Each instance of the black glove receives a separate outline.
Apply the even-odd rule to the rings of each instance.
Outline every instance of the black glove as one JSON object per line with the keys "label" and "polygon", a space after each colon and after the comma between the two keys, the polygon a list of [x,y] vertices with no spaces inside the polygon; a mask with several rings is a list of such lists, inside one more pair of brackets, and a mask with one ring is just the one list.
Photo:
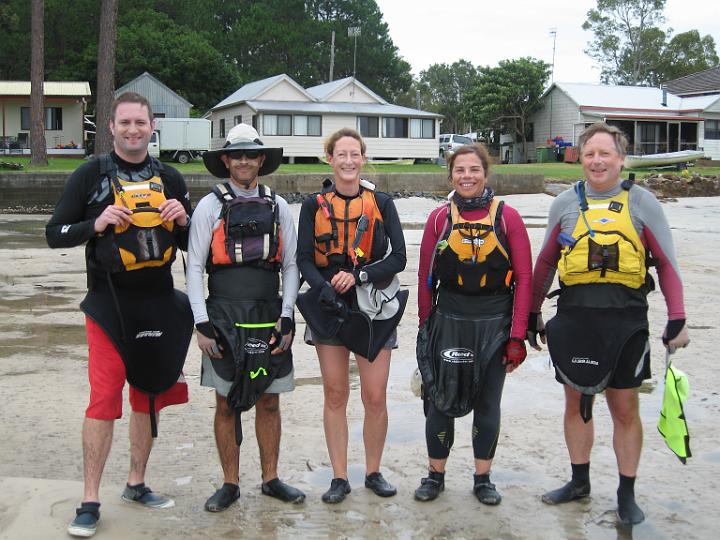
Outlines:
{"label": "black glove", "polygon": [[668,320],[662,339],[663,343],[666,344],[677,336],[685,325],[687,319],[677,319],[673,320]]}
{"label": "black glove", "polygon": [[195,326],[198,332],[202,333],[206,337],[212,339],[217,339],[217,335],[213,325],[210,321],[206,321],[201,323],[197,323]]}
{"label": "black glove", "polygon": [[319,301],[322,309],[333,313],[337,312],[339,308],[337,292],[336,291],[329,282],[325,282],[322,287],[319,297]]}
{"label": "black glove", "polygon": [[534,313],[530,312],[528,319],[527,330],[526,334],[528,343],[534,348],[538,348],[537,337],[539,335],[544,343],[545,334],[546,334],[543,324],[542,330],[538,330],[538,326],[540,321],[542,320],[539,313]]}
{"label": "black glove", "polygon": [[272,332],[274,341],[270,344],[275,344],[276,348],[281,350],[279,351],[286,351],[291,347],[295,330],[295,324],[293,319],[289,317],[281,317]]}

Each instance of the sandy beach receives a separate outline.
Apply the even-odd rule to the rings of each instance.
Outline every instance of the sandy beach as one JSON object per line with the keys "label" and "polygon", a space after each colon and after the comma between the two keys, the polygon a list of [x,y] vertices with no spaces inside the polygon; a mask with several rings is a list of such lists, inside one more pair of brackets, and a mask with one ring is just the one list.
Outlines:
{"label": "sandy beach", "polygon": [[[665,356],[660,337],[666,321],[665,302],[659,290],[650,295],[650,316],[653,377],[641,389],[641,414],[646,437],[635,494],[648,519],[632,530],[615,526],[616,470],[610,417],[602,395],[594,409],[596,436],[591,465],[592,497],[582,502],[552,508],[541,503],[539,495],[566,482],[570,468],[562,432],[563,393],[553,376],[547,351],[531,352],[522,367],[507,378],[504,391],[502,429],[492,476],[504,500],[498,507],[483,507],[472,494],[471,416],[457,420],[455,444],[449,460],[445,492],[433,503],[414,502],[413,492],[427,468],[422,403],[411,393],[409,382],[415,363],[417,268],[422,225],[437,201],[412,197],[396,201],[405,229],[409,260],[400,282],[410,290],[410,301],[399,330],[400,346],[393,354],[388,392],[389,428],[382,473],[399,489],[396,497],[381,500],[363,486],[362,408],[356,368],[351,369],[349,464],[352,493],[340,505],[328,506],[319,500],[331,477],[322,424],[322,385],[314,349],[296,340],[293,346],[297,389],[281,398],[283,429],[280,463],[280,477],[307,492],[307,502],[293,507],[262,495],[253,411],[243,415],[245,438],[241,451],[241,499],[230,510],[218,515],[203,511],[204,502],[223,481],[212,435],[214,392],[199,386],[200,354],[193,340],[185,367],[191,402],[164,410],[146,481],[154,490],[174,497],[175,508],[151,511],[120,501],[129,463],[127,415],[116,423],[113,446],[103,477],[101,518],[97,538],[113,539],[216,538],[368,538],[505,539],[716,538],[717,494],[720,484],[720,373],[715,366],[720,335],[718,331],[720,206],[717,198],[688,198],[662,203],[672,228],[684,283],[691,345],[674,356],[675,365],[689,374],[692,395],[686,407],[693,456],[684,467],[657,434]],[[77,305],[85,293],[83,248],[49,250],[44,240],[45,215],[0,215],[0,395],[3,401],[0,429],[0,540],[67,538],[65,530],[82,495],[81,426],[88,395],[84,318]],[[501,197],[523,214],[536,255],[541,244],[551,196],[540,194]],[[181,260],[174,266],[176,288],[185,289]],[[543,306],[546,321],[554,312],[554,300]],[[306,329],[298,313],[298,336]],[[297,219],[299,204],[291,205]]]}

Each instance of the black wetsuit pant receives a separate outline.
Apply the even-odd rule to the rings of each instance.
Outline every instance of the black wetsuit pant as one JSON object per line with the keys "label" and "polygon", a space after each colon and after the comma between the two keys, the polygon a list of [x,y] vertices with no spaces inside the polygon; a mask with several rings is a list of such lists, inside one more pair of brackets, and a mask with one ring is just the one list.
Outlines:
{"label": "black wetsuit pant", "polygon": [[[502,363],[502,354],[505,348],[501,348],[496,355],[490,362],[487,368],[483,385],[473,412],[472,442],[475,459],[489,460],[493,458],[499,437],[501,413],[500,409],[502,393],[506,374],[505,367]],[[429,457],[433,459],[446,459],[454,442],[454,418],[446,415],[436,409],[433,404],[429,401],[426,419],[426,439]]]}

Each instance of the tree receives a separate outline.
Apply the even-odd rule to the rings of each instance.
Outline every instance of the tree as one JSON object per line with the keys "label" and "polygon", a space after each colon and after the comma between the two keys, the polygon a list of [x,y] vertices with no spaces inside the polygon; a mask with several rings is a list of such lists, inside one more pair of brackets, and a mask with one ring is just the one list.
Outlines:
{"label": "tree", "polygon": [[540,98],[550,73],[550,66],[543,61],[526,57],[521,59],[500,61],[497,67],[479,68],[478,83],[466,94],[465,113],[471,120],[474,126],[481,127],[484,132],[490,129],[511,133],[524,144],[524,156],[527,156],[527,140],[530,134],[529,117],[540,108]]}
{"label": "tree", "polygon": [[691,30],[687,32],[675,35],[665,46],[660,55],[659,61],[652,72],[649,82],[654,85],[658,85],[668,81],[717,66],[720,62],[715,46],[715,42],[712,36],[708,35],[701,37],[697,30]]}
{"label": "tree", "polygon": [[449,133],[464,133],[472,127],[463,105],[464,100],[467,94],[478,82],[478,70],[467,60],[461,59],[453,64],[434,64],[420,74],[419,82],[427,89],[427,93],[430,97],[429,110],[444,115],[441,131]]}
{"label": "tree", "polygon": [[98,45],[96,112],[96,130],[94,154],[108,153],[113,147],[112,138],[109,128],[111,105],[114,98],[115,84],[115,56],[117,25],[118,0],[102,0],[100,16],[100,27]]}
{"label": "tree", "polygon": [[581,28],[594,32],[594,40],[584,52],[601,63],[601,82],[608,83],[636,85],[647,80],[651,63],[647,60],[657,53],[658,31],[663,32],[654,25],[664,22],[663,11],[667,0],[597,0],[597,8],[587,12],[587,19]]}
{"label": "tree", "polygon": [[31,156],[30,165],[37,166],[48,166],[45,134],[44,83],[44,0],[32,0],[31,31],[32,38],[31,59],[31,101],[30,105],[31,123],[30,138]]}

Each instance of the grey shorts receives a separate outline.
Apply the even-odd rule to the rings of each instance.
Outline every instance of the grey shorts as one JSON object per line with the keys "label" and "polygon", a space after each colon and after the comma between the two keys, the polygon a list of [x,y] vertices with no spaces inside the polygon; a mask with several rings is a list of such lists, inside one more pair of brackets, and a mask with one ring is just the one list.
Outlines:
{"label": "grey shorts", "polygon": [[[313,335],[312,331],[308,325],[306,325],[306,329],[304,335],[304,340],[306,344],[311,345],[321,344],[326,345],[343,346],[343,343],[338,339],[334,337],[329,339],[318,338]],[[395,329],[383,347],[383,349],[397,349],[398,347],[397,331]]]}
{"label": "grey shorts", "polygon": [[[203,354],[202,358],[201,379],[200,384],[205,387],[214,388],[218,394],[224,397],[229,393],[232,383],[221,378],[215,371],[212,365],[210,358]],[[265,393],[275,394],[279,394],[293,391],[295,387],[294,380],[294,367],[289,374],[283,377],[275,379],[266,390]]]}

